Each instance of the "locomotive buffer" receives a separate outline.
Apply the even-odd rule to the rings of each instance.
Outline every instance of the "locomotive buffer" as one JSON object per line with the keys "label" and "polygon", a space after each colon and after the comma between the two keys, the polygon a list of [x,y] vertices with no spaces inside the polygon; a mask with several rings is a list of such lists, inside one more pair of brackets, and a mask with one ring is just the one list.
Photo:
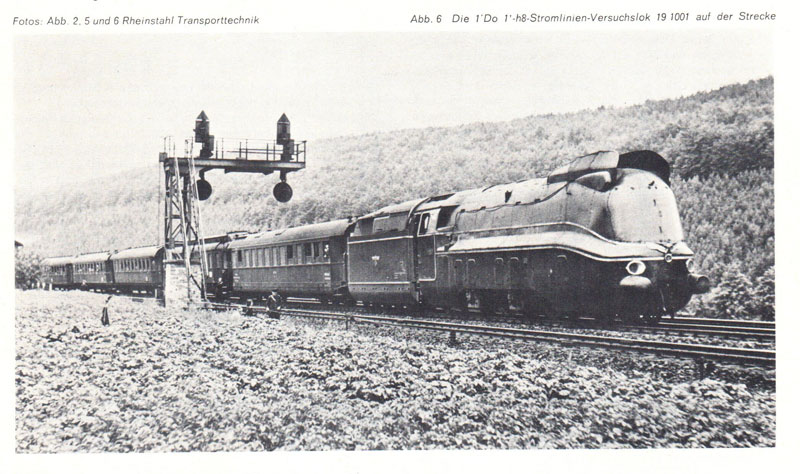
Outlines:
{"label": "locomotive buffer", "polygon": [[[286,181],[287,174],[305,168],[305,140],[297,143],[290,136],[290,122],[284,113],[277,122],[277,140],[249,139],[216,139],[210,132],[210,123],[206,114],[202,111],[195,121],[194,138],[185,140],[183,156],[178,156],[171,138],[165,139],[164,151],[159,154],[159,161],[164,171],[164,244],[165,248],[164,297],[166,307],[183,308],[204,302],[206,298],[205,277],[208,273],[201,222],[199,201],[209,199],[213,189],[205,177],[206,172],[221,168],[225,173],[236,172],[271,174],[276,171],[280,173],[280,180],[273,189],[273,195],[279,202],[288,202],[292,196],[292,189]],[[201,148],[198,156],[194,156],[193,143],[201,143]]]}

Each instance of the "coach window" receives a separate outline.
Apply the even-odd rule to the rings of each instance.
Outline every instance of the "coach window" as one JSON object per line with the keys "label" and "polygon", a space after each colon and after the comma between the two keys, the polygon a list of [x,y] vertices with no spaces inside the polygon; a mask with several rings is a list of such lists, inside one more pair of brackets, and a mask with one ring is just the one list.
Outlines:
{"label": "coach window", "polygon": [[326,240],[326,242],[323,242],[322,246],[323,248],[322,252],[323,258],[325,261],[329,260],[329,253],[330,249],[329,244]]}
{"label": "coach window", "polygon": [[310,243],[305,243],[304,246],[304,253],[306,258],[306,262],[310,262],[312,260],[309,260],[313,257],[312,250],[312,244]]}
{"label": "coach window", "polygon": [[286,256],[287,262],[285,263],[289,264],[293,262],[292,261],[294,257],[294,247],[291,245],[285,246],[286,250]]}

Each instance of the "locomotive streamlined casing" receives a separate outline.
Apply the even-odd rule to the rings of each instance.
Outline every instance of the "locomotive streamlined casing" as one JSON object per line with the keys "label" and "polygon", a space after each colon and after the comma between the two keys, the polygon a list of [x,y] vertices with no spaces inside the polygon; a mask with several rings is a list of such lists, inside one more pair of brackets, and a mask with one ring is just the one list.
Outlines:
{"label": "locomotive streamlined casing", "polygon": [[490,187],[467,196],[457,212],[453,235],[454,244],[441,252],[450,268],[450,286],[477,298],[505,305],[509,302],[536,311],[545,310],[560,313],[582,312],[604,315],[659,315],[673,312],[685,305],[693,294],[707,290],[707,278],[690,275],[686,263],[694,255],[685,244],[673,195],[667,184],[669,168],[664,159],[652,152],[636,152],[619,156],[616,152],[602,152],[577,159],[572,164],[555,171],[547,178]]}
{"label": "locomotive streamlined casing", "polygon": [[285,296],[314,297],[325,299],[348,299],[345,263],[346,240],[353,223],[346,219],[266,232],[231,241],[227,246],[232,262],[232,289],[234,293],[249,296],[263,297],[273,289]]}

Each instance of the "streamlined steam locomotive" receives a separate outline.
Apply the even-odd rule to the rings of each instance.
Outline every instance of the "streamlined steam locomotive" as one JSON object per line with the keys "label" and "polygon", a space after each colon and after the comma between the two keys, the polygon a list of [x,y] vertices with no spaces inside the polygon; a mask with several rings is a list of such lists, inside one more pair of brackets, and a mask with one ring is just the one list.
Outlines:
{"label": "streamlined steam locomotive", "polygon": [[[709,278],[693,273],[693,253],[685,243],[674,195],[669,187],[670,167],[664,158],[652,151],[617,152],[603,151],[581,157],[542,178],[434,196],[388,206],[361,217],[232,237],[207,247],[209,264],[208,286],[215,297],[263,298],[271,289],[289,297],[314,297],[321,301],[455,309],[477,308],[484,312],[511,311],[533,316],[543,314],[607,318],[657,319],[685,307],[692,295],[709,291]],[[67,258],[51,260],[53,285],[70,287],[80,283]],[[148,252],[151,262],[140,264],[148,270],[162,268],[163,252]],[[163,278],[151,276],[154,292]],[[99,267],[108,270],[113,283],[116,266]],[[111,253],[96,258],[115,259]]]}

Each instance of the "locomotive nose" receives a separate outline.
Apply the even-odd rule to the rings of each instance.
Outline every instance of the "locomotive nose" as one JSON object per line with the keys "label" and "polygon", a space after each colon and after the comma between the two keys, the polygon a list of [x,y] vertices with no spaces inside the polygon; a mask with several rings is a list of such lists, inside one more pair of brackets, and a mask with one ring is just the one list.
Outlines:
{"label": "locomotive nose", "polygon": [[689,279],[690,287],[693,294],[701,294],[709,292],[711,287],[710,279],[704,275],[689,274]]}

